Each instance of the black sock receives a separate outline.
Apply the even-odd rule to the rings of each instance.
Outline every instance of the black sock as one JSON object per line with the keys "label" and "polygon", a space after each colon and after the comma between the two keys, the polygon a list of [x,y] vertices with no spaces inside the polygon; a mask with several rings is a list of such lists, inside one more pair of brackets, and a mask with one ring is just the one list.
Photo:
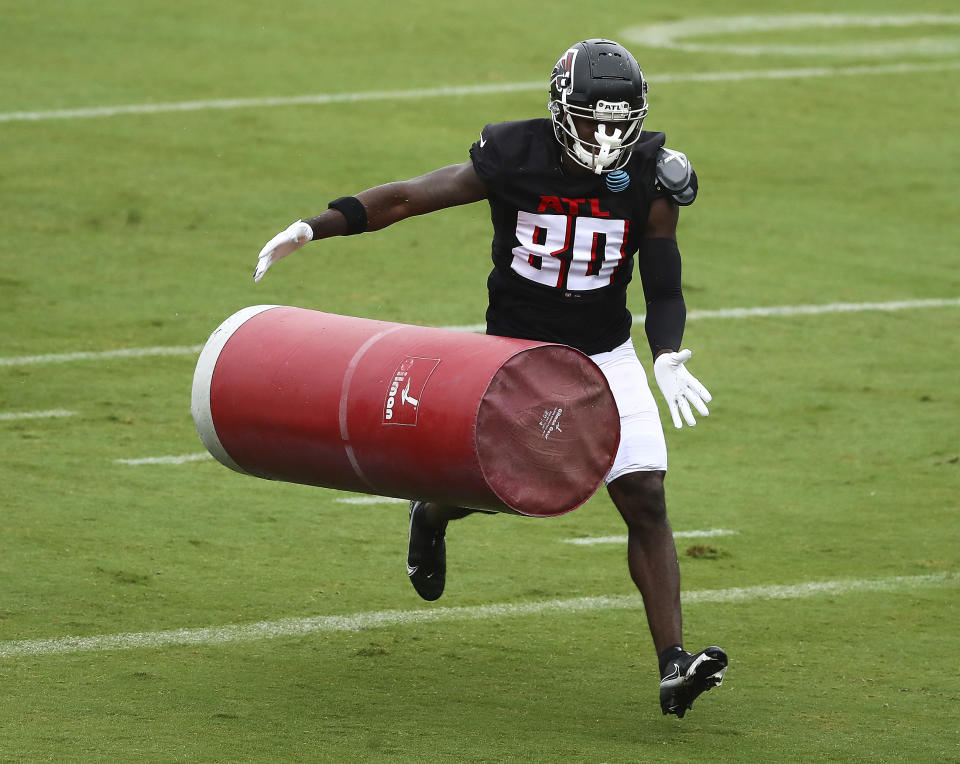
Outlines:
{"label": "black sock", "polygon": [[660,673],[662,677],[668,663],[684,652],[681,645],[677,644],[665,649],[658,654]]}

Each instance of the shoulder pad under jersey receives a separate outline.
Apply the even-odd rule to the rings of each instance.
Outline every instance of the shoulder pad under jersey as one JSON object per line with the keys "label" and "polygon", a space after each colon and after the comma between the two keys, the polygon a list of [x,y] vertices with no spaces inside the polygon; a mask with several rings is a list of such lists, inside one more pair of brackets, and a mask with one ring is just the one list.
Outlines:
{"label": "shoulder pad under jersey", "polygon": [[657,190],[671,196],[678,205],[685,206],[692,204],[696,197],[698,185],[696,175],[687,157],[682,153],[662,146],[658,151],[656,163],[656,178]]}

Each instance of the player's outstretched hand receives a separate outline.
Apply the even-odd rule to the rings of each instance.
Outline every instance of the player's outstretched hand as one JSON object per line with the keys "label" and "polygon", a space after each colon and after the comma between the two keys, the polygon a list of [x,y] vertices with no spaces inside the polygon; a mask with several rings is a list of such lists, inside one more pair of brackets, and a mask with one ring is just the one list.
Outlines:
{"label": "player's outstretched hand", "polygon": [[253,280],[258,283],[270,266],[278,260],[290,254],[312,240],[313,234],[311,227],[301,219],[292,224],[286,229],[275,236],[263,247],[258,256],[258,260]]}
{"label": "player's outstretched hand", "polygon": [[685,364],[692,356],[690,349],[684,349],[679,352],[664,353],[658,356],[654,363],[654,374],[659,387],[667,403],[674,425],[678,429],[682,428],[681,413],[688,426],[695,426],[696,422],[691,410],[691,403],[702,416],[710,415],[705,402],[711,401],[712,397],[705,387],[685,369]]}

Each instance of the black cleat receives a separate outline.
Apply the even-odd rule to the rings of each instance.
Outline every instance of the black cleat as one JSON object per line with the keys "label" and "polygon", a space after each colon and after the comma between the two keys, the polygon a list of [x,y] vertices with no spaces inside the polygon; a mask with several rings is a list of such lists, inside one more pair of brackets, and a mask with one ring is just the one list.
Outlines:
{"label": "black cleat", "polygon": [[424,505],[423,501],[410,501],[410,514],[407,565],[407,572],[411,582],[421,598],[428,601],[435,601],[443,594],[445,583],[446,560],[445,555],[445,528],[438,530],[426,528],[420,525],[418,518]]}
{"label": "black cleat", "polygon": [[694,655],[684,652],[668,663],[664,670],[660,685],[660,700],[663,715],[674,714],[682,718],[691,707],[694,701],[701,693],[721,684],[728,665],[728,659],[724,650],[716,646],[712,646]]}

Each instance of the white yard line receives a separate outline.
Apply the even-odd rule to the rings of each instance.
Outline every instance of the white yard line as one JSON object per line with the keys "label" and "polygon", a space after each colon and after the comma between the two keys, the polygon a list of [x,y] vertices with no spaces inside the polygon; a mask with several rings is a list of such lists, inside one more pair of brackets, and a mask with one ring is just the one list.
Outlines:
{"label": "white yard line", "polygon": [[[51,110],[0,112],[0,122],[13,122],[108,117],[197,111],[305,105],[316,105],[389,100],[416,100],[441,97],[491,95],[514,92],[535,92],[544,90],[544,81],[524,82],[452,86],[420,89],[317,94],[252,98],[215,99],[165,103],[101,106]],[[756,80],[803,79],[824,77],[905,74],[954,70],[960,68],[960,62],[883,64],[839,67],[815,67],[717,72],[664,73],[650,76],[651,84],[683,82],[736,82]]]}
{"label": "white yard line", "polygon": [[951,56],[960,52],[960,40],[955,36],[920,37],[912,36],[901,39],[851,40],[824,41],[816,44],[797,42],[762,43],[763,37],[746,43],[743,39],[732,41],[697,41],[704,36],[741,35],[745,32],[767,32],[780,30],[933,26],[941,28],[960,25],[960,16],[937,14],[888,14],[807,13],[773,14],[767,13],[760,15],[723,16],[710,18],[698,17],[632,27],[622,30],[619,38],[638,44],[702,54],[730,53],[740,55],[786,55],[801,56],[810,61],[821,60],[830,55],[892,59],[902,55]]}
{"label": "white yard line", "polygon": [[[872,311],[882,311],[891,312],[905,310],[944,307],[960,307],[960,298],[947,298],[943,299],[907,300],[883,302],[845,303],[833,303],[816,305],[763,306],[748,308],[736,308],[709,310],[692,310],[687,313],[687,321],[719,319],[762,318],[767,317],[789,317],[838,313],[852,313]],[[485,324],[466,325],[446,327],[447,329],[474,332],[485,331]],[[645,318],[644,314],[634,314],[633,321],[635,325],[642,325]]]}
{"label": "white yard line", "polygon": [[191,462],[202,461],[214,458],[208,452],[199,452],[185,455],[151,457],[128,459],[115,459],[116,463],[132,466],[167,464],[181,464]]}
{"label": "white yard line", "polygon": [[[888,312],[919,309],[960,307],[960,298],[937,298],[933,299],[900,300],[884,302],[832,303],[816,305],[800,305],[766,306],[709,310],[690,310],[687,315],[687,321],[701,320],[804,316],[837,313],[853,313],[875,311]],[[92,360],[135,359],[157,356],[199,355],[203,345],[190,345],[119,349],[104,351],[89,351],[10,357],[0,357],[0,367],[7,367]],[[449,331],[479,332],[485,329],[485,324],[442,326]],[[634,316],[634,323],[642,324],[644,316],[640,314]]]}
{"label": "white yard line", "polygon": [[20,366],[38,364],[75,362],[73,361],[124,359],[163,356],[197,355],[202,348],[201,344],[191,346],[175,346],[119,349],[103,351],[87,351],[0,358],[0,367],[9,366]]}
{"label": "white yard line", "polygon": [[960,298],[906,300],[882,302],[840,303],[832,303],[816,305],[766,306],[747,308],[737,308],[710,310],[691,310],[687,316],[687,320],[750,318],[755,317],[788,317],[837,313],[879,311],[893,312],[903,310],[945,307],[960,307]]}
{"label": "white yard line", "polygon": [[[621,609],[640,610],[643,602],[637,594],[630,595],[570,598],[521,603],[508,603],[466,607],[374,611],[338,616],[321,616],[187,629],[175,629],[162,631],[23,640],[0,642],[0,659],[63,655],[79,652],[161,648],[171,646],[223,645],[316,634],[454,621],[483,620]],[[836,596],[864,592],[883,592],[934,587],[956,587],[960,582],[960,576],[949,572],[927,575],[803,582],[798,584],[692,591],[683,594],[683,604],[729,603],[808,598],[820,595]]]}
{"label": "white yard line", "polygon": [[16,412],[0,413],[0,422],[25,420],[34,419],[57,418],[73,416],[76,412],[57,409],[53,410],[26,412]]}
{"label": "white yard line", "polygon": [[[606,536],[604,537],[592,537],[565,539],[561,540],[565,543],[582,546],[586,546],[610,544],[623,544],[627,542],[628,536]],[[673,534],[675,538],[706,538],[735,535],[738,531],[723,529],[708,529],[704,530],[676,531]]]}

